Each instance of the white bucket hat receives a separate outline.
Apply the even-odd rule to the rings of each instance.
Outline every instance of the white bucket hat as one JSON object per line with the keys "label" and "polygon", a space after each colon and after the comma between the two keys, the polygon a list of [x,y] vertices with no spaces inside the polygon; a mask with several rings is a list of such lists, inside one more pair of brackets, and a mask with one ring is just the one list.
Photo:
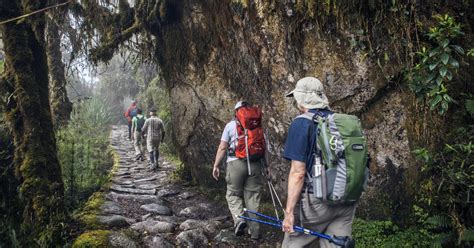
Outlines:
{"label": "white bucket hat", "polygon": [[325,95],[323,86],[320,80],[316,78],[312,77],[306,77],[299,80],[296,85],[295,89],[290,92],[291,93],[286,94],[286,97],[294,97],[298,104],[308,109],[329,109],[329,104],[327,96]]}
{"label": "white bucket hat", "polygon": [[238,102],[237,102],[234,108],[234,110],[236,110],[244,106],[246,106],[249,104],[245,101],[240,101]]}

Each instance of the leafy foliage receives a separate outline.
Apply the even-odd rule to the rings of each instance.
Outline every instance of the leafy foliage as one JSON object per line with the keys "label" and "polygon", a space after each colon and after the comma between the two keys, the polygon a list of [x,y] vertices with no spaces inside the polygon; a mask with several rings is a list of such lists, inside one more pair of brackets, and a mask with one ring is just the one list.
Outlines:
{"label": "leafy foliage", "polygon": [[90,194],[99,189],[102,184],[107,180],[107,171],[112,165],[108,136],[111,119],[110,110],[107,103],[97,96],[95,96],[91,99],[83,102],[75,106],[69,125],[57,133],[58,149],[58,154],[62,169],[67,206],[71,209],[75,208],[86,199]]}
{"label": "leafy foliage", "polygon": [[459,67],[459,63],[455,56],[464,55],[464,49],[460,46],[455,44],[453,41],[463,34],[461,30],[461,25],[454,20],[454,18],[446,14],[447,15],[437,15],[434,17],[437,21],[437,25],[430,28],[427,35],[434,44],[430,48],[423,47],[421,51],[417,52],[419,62],[410,71],[407,75],[407,79],[413,92],[414,92],[418,99],[428,105],[431,110],[437,110],[439,114],[444,114],[448,109],[450,104],[456,101],[448,94],[447,83],[453,80],[454,75]]}
{"label": "leafy foliage", "polygon": [[453,139],[451,144],[446,144],[443,150],[432,153],[423,148],[412,151],[418,159],[423,163],[421,167],[422,176],[421,187],[421,193],[418,198],[418,202],[431,212],[440,213],[426,218],[425,223],[441,230],[438,235],[440,243],[455,243],[460,244],[466,240],[463,235],[467,229],[472,229],[473,208],[471,194],[474,187],[474,159],[472,155],[474,150],[474,144],[472,141],[474,137],[474,131],[473,126],[466,128],[458,128],[456,137]]}
{"label": "leafy foliage", "polygon": [[353,237],[356,241],[357,247],[431,247],[434,237],[431,232],[422,226],[411,227],[407,229],[400,228],[391,221],[367,221],[355,218],[353,226]]}

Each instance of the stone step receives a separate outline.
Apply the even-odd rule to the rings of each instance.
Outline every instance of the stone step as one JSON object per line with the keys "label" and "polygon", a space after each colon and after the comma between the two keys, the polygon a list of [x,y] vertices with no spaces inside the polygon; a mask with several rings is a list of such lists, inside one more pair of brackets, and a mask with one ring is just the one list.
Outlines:
{"label": "stone step", "polygon": [[108,200],[115,201],[128,201],[137,202],[143,204],[155,203],[159,204],[163,204],[163,202],[158,196],[154,195],[143,195],[125,194],[121,194],[113,192],[111,192],[106,195],[106,199]]}
{"label": "stone step", "polygon": [[137,189],[121,187],[116,185],[113,185],[109,188],[111,189],[118,192],[123,193],[127,193],[143,195],[154,195],[156,194],[156,190],[154,189],[149,190]]}
{"label": "stone step", "polygon": [[158,178],[156,175],[151,177],[139,179],[132,181],[135,183],[145,182],[148,181],[152,181]]}

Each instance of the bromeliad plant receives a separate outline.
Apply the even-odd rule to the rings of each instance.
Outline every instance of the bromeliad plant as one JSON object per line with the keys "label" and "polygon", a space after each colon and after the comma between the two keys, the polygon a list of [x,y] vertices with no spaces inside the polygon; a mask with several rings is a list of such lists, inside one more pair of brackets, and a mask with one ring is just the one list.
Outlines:
{"label": "bromeliad plant", "polygon": [[434,43],[430,48],[423,47],[421,51],[417,52],[419,62],[410,71],[406,76],[412,90],[420,101],[429,106],[431,110],[437,110],[439,114],[445,113],[448,109],[450,104],[456,101],[448,94],[447,84],[452,80],[454,75],[459,67],[459,63],[456,57],[464,55],[464,49],[460,46],[454,43],[455,39],[462,35],[461,26],[454,18],[446,14],[447,15],[438,15],[434,17],[437,21],[437,25],[429,29],[427,36]]}

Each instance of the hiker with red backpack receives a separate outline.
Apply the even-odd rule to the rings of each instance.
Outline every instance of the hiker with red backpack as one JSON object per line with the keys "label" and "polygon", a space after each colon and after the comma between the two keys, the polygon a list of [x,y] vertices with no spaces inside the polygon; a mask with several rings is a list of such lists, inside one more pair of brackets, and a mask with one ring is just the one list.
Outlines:
{"label": "hiker with red backpack", "polygon": [[132,134],[133,132],[132,140],[134,141],[135,155],[135,159],[138,160],[144,161],[144,157],[143,155],[142,148],[143,136],[141,132],[143,127],[146,120],[146,116],[142,115],[142,110],[138,108],[137,110],[137,114],[132,120]]}
{"label": "hiker with red backpack", "polygon": [[131,104],[124,114],[125,118],[126,117],[128,124],[128,135],[130,141],[132,138],[132,120],[137,114],[137,102],[134,100],[132,100]]}
{"label": "hiker with red backpack", "polygon": [[282,230],[286,233],[282,247],[304,247],[318,241],[318,237],[295,231],[297,226],[303,226],[307,229],[321,233],[326,233],[329,238],[319,238],[319,244],[321,248],[337,247],[336,243],[344,247],[354,247],[354,242],[351,238],[352,224],[358,201],[364,189],[368,176],[368,162],[367,143],[363,133],[360,121],[356,116],[336,113],[331,112],[321,81],[313,77],[305,77],[297,82],[295,89],[286,96],[295,98],[297,109],[302,113],[290,125],[284,151],[284,158],[291,161],[291,167],[288,179],[288,191],[285,218],[282,224]]}
{"label": "hiker with red backpack", "polygon": [[[265,154],[265,143],[262,126],[262,113],[258,108],[249,106],[248,102],[240,101],[234,107],[236,117],[225,126],[216,155],[212,175],[216,181],[218,180],[220,173],[219,165],[227,154],[226,180],[227,184],[226,198],[229,209],[234,219],[235,235],[240,236],[244,234],[247,222],[243,219],[237,217],[244,214],[244,208],[257,211],[260,203],[261,193],[263,187],[262,174],[263,159]],[[248,222],[251,239],[260,239],[259,224],[255,222]],[[252,213],[248,215],[255,217]]]}

